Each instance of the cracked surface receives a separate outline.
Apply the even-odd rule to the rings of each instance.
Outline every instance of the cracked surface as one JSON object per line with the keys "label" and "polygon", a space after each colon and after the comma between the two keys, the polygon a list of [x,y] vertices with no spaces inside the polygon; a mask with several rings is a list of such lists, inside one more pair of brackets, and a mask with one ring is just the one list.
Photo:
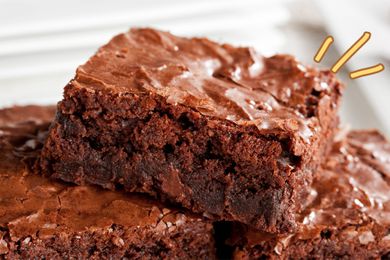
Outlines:
{"label": "cracked surface", "polygon": [[390,144],[381,134],[374,130],[360,131],[352,131],[342,138],[336,141],[331,154],[322,167],[313,183],[304,211],[299,216],[299,232],[283,236],[278,236],[257,232],[238,225],[230,226],[232,230],[228,243],[236,246],[235,259],[265,259],[269,258],[282,259],[332,259],[336,258],[349,259],[388,259],[390,250]]}
{"label": "cracked surface", "polygon": [[214,245],[211,225],[195,216],[176,209],[170,209],[143,196],[118,192],[105,191],[97,187],[85,186],[73,186],[47,179],[31,172],[30,168],[36,159],[46,135],[49,123],[54,115],[54,107],[30,107],[16,107],[0,111],[0,187],[0,255],[10,259],[24,258],[118,258],[125,257],[135,259],[145,258],[210,259],[214,258]]}
{"label": "cracked surface", "polygon": [[266,59],[250,48],[239,48],[215,43],[205,39],[175,37],[169,33],[148,29],[134,29],[127,33],[116,36],[85,64],[79,67],[75,78],[66,86],[63,100],[58,106],[58,112],[43,151],[40,166],[43,174],[78,184],[91,183],[111,189],[119,187],[126,191],[147,193],[163,201],[170,201],[216,220],[232,220],[242,222],[261,230],[284,233],[296,229],[295,214],[300,209],[300,197],[312,180],[312,176],[327,150],[338,122],[337,112],[342,86],[331,72],[303,66],[290,55],[277,55]]}

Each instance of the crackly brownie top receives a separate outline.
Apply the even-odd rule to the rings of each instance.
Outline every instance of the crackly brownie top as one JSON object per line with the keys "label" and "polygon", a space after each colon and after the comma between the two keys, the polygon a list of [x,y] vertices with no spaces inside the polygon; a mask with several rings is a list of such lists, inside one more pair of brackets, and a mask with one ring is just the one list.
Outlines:
{"label": "crackly brownie top", "polygon": [[85,186],[73,186],[48,179],[32,173],[30,169],[40,149],[50,122],[54,114],[54,107],[44,107],[31,106],[27,107],[16,107],[0,111],[0,226],[9,230],[12,241],[28,236],[43,236],[61,232],[75,232],[98,228],[108,229],[114,224],[129,227],[149,227],[161,232],[174,229],[187,221],[197,221],[196,217],[185,215],[176,210],[168,209],[144,197],[136,195],[129,195],[119,192],[106,191],[95,187]]}
{"label": "crackly brownie top", "polygon": [[336,105],[330,93],[340,91],[340,85],[331,72],[319,70],[304,66],[291,56],[285,55],[278,55],[267,58],[260,55],[252,48],[236,47],[226,44],[219,44],[204,38],[188,38],[178,37],[166,32],[149,29],[133,29],[128,32],[115,37],[98,51],[87,63],[78,68],[75,80],[70,84],[74,87],[85,88],[91,91],[102,89],[121,95],[128,93],[151,93],[164,97],[168,103],[185,105],[205,115],[227,120],[246,125],[254,125],[262,131],[287,131],[308,143],[320,125],[321,117],[327,112],[318,110],[319,103],[327,104],[329,108]]}
{"label": "crackly brownie top", "polygon": [[372,227],[378,226],[387,231],[390,226],[390,143],[378,132],[373,130],[365,131],[351,131],[341,140],[335,142],[332,152],[313,184],[307,202],[306,208],[300,217],[301,223],[299,232],[287,236],[277,237],[250,230],[246,232],[245,236],[249,245],[255,245],[264,241],[276,239],[275,252],[280,251],[294,241],[320,238],[323,231],[336,229],[347,239],[357,239],[361,244],[366,245],[371,242],[383,244],[390,250],[390,235],[386,233],[381,233],[381,237],[376,237]]}

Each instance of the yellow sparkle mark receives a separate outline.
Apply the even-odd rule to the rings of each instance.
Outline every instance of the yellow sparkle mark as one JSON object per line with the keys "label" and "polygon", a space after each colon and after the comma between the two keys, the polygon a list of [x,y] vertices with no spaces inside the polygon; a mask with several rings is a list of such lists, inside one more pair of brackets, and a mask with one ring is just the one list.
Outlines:
{"label": "yellow sparkle mark", "polygon": [[316,54],[314,58],[314,61],[318,63],[319,62],[320,62],[330,46],[333,42],[334,40],[332,36],[328,36],[323,42]]}
{"label": "yellow sparkle mark", "polygon": [[[371,36],[371,32],[364,32],[362,36],[342,55],[332,67],[331,70],[333,73],[337,73],[344,64],[369,40]],[[361,77],[373,74],[380,72],[384,70],[384,64],[378,64],[373,66],[364,68],[351,72],[349,75],[351,79],[355,79]],[[320,62],[333,42],[334,40],[332,36],[328,36],[323,42],[319,49],[314,57],[314,62]]]}
{"label": "yellow sparkle mark", "polygon": [[339,70],[355,53],[370,39],[371,35],[369,32],[364,32],[364,34],[347,50],[339,59],[333,66],[331,69],[331,71],[335,73],[339,71]]}
{"label": "yellow sparkle mark", "polygon": [[380,72],[384,70],[384,65],[382,64],[378,64],[373,66],[364,68],[351,72],[349,75],[351,79],[355,79],[361,77],[373,74]]}

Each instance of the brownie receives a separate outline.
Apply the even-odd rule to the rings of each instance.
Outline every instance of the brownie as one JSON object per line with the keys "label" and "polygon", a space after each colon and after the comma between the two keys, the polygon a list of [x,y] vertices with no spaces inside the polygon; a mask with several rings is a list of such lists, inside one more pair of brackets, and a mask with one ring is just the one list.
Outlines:
{"label": "brownie", "polygon": [[331,154],[315,179],[311,191],[311,195],[307,200],[307,205],[298,218],[300,221],[299,232],[286,235],[267,234],[235,224],[229,226],[233,229],[227,244],[235,246],[234,259],[241,259],[381,259],[390,259],[390,144],[379,132],[374,131],[352,131],[342,140],[335,143]]}
{"label": "brownie", "polygon": [[294,230],[296,226],[295,213],[299,211],[302,193],[311,182],[315,171],[329,147],[338,121],[337,113],[342,86],[331,72],[304,66],[291,56],[279,55],[266,58],[255,52],[252,48],[236,47],[226,44],[221,45],[203,38],[184,38],[151,29],[133,29],[117,36],[104,46],[85,64],[78,68],[74,79],[65,87],[63,99],[58,105],[56,118],[44,147],[39,167],[45,175],[80,184],[91,183],[110,189],[120,188],[130,192],[147,193],[161,200],[177,204],[215,220],[238,221],[264,231],[281,233]]}
{"label": "brownie", "polygon": [[141,195],[109,191],[91,186],[74,186],[45,178],[32,172],[30,168],[36,159],[48,129],[48,123],[54,118],[54,107],[39,107],[29,106],[0,110],[0,259],[198,259],[215,259],[215,253],[212,229],[212,225],[191,214],[172,208],[168,208]]}

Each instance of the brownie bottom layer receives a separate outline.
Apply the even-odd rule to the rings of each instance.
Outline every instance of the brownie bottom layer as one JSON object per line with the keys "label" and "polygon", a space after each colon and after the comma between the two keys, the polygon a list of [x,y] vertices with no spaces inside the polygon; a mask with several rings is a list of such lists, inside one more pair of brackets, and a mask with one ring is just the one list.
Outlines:
{"label": "brownie bottom layer", "polygon": [[6,254],[8,259],[62,259],[66,258],[81,259],[181,259],[214,259],[214,246],[210,241],[212,240],[211,233],[205,234],[205,223],[200,223],[188,224],[184,227],[178,227],[175,231],[158,233],[156,230],[140,230],[136,228],[127,229],[121,226],[114,226],[104,230],[99,229],[75,233],[69,233],[65,232],[54,235],[39,234],[35,237],[28,236],[16,241],[9,241],[7,231],[2,231],[4,237],[0,241],[0,259],[2,254]]}

